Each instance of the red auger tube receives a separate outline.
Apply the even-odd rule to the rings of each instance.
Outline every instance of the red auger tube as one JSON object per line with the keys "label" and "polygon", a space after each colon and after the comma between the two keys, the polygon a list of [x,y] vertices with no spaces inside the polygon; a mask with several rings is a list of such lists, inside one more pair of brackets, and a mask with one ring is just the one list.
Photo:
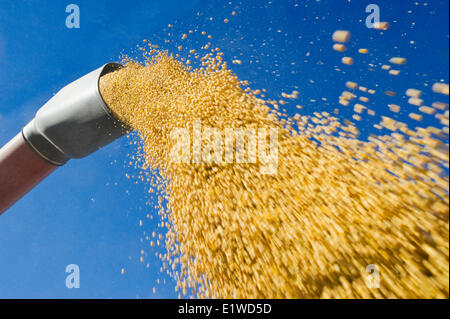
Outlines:
{"label": "red auger tube", "polygon": [[21,132],[8,143],[0,149],[0,215],[50,174],[58,167],[47,162],[35,153],[26,142],[22,134]]}

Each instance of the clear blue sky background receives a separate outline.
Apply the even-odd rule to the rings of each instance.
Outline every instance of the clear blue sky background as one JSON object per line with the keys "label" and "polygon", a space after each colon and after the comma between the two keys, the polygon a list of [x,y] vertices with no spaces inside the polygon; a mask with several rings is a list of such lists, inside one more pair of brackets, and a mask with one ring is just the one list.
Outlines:
{"label": "clear blue sky background", "polygon": [[[132,53],[134,47],[145,38],[171,51],[181,43],[180,35],[196,27],[212,34],[211,44],[223,50],[228,61],[239,58],[244,64],[231,66],[241,78],[249,80],[253,88],[267,88],[270,97],[279,98],[281,92],[300,91],[300,99],[288,107],[289,113],[294,114],[296,103],[303,105],[305,115],[317,111],[333,111],[346,80],[351,80],[378,91],[368,106],[378,112],[375,118],[365,117],[359,125],[364,136],[375,131],[372,127],[381,114],[389,114],[387,104],[394,103],[402,106],[403,111],[393,118],[417,125],[406,117],[412,107],[407,105],[404,93],[410,86],[423,90],[426,106],[437,100],[448,102],[448,98],[431,93],[430,85],[439,81],[448,82],[448,24],[448,0],[412,1],[313,0],[233,1],[178,0],[120,1],[116,0],[30,1],[0,0],[0,145],[5,144],[31,119],[38,108],[63,86],[107,62],[117,60],[120,52]],[[85,159],[72,161],[57,171],[8,211],[0,217],[0,298],[175,298],[174,281],[158,272],[161,264],[145,239],[156,227],[158,217],[153,207],[155,199],[147,195],[145,184],[135,184],[124,175],[136,173],[127,164],[127,155],[135,151],[124,138]],[[355,58],[355,66],[343,66],[340,62],[342,54],[331,50],[331,35],[335,29],[351,29],[353,37],[346,54]],[[365,8],[368,3],[377,3],[381,10],[381,20],[391,22],[391,29],[385,32],[367,29],[364,23],[366,17]],[[79,265],[81,273],[81,289],[65,288],[65,266],[73,263]],[[409,64],[400,67],[402,74],[394,78],[379,68],[393,56],[405,56]],[[79,4],[81,12],[81,29],[67,29],[65,7],[71,3]],[[198,50],[206,41],[198,32],[182,43]],[[177,40],[165,44],[168,23],[173,24]],[[432,117],[426,115],[421,126],[438,124]],[[356,52],[360,47],[369,48],[370,54],[363,56]],[[381,94],[387,89],[399,94],[393,98]],[[145,250],[145,263],[139,262],[141,248]],[[351,116],[350,107],[341,113],[342,118]],[[154,220],[145,219],[146,214],[154,215]],[[144,227],[139,227],[139,219],[144,220]],[[230,24],[223,23],[224,18],[230,18]],[[158,278],[164,281],[160,284],[155,283]],[[375,64],[371,71],[368,63]],[[237,16],[230,15],[235,9]],[[121,275],[122,267],[127,273]]]}

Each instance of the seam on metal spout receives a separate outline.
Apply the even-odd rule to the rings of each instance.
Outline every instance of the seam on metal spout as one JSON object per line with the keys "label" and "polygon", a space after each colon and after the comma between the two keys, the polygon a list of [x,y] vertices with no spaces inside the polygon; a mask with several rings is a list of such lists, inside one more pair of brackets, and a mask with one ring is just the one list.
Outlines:
{"label": "seam on metal spout", "polygon": [[[35,134],[31,127],[34,123],[34,121],[30,121],[22,130],[22,135],[26,143],[30,148],[33,152],[49,163],[56,166],[62,166],[70,159],[55,146],[48,141],[39,134]],[[34,147],[35,144],[38,148]]]}

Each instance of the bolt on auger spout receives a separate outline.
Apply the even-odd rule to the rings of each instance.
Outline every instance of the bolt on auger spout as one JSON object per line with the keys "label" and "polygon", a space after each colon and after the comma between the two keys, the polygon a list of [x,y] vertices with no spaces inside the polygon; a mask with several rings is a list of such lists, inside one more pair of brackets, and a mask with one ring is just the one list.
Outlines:
{"label": "bolt on auger spout", "polygon": [[99,88],[99,80],[102,75],[115,71],[123,66],[117,63],[108,63],[64,87],[41,108],[37,112],[33,120],[28,123],[18,135],[0,149],[0,215],[57,168],[73,158],[82,158],[98,150],[127,133],[128,129],[125,125],[115,118],[102,98]]}

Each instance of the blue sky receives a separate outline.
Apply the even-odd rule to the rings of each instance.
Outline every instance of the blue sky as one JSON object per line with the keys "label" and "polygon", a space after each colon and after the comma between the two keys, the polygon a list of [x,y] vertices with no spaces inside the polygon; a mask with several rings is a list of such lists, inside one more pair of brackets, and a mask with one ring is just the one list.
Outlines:
{"label": "blue sky", "polygon": [[[351,80],[378,91],[369,106],[378,113],[374,119],[366,117],[359,125],[364,136],[376,132],[372,126],[382,114],[389,114],[387,104],[394,103],[408,109],[404,92],[411,87],[423,90],[426,106],[437,100],[447,102],[449,98],[431,93],[430,85],[439,81],[448,82],[449,55],[448,44],[448,1],[380,1],[313,0],[233,1],[204,0],[94,1],[18,1],[0,0],[0,145],[4,144],[21,130],[39,108],[63,86],[107,62],[116,61],[121,52],[133,54],[133,49],[146,38],[172,52],[181,43],[198,50],[205,42],[199,31],[182,42],[180,35],[196,27],[212,35],[211,45],[220,47],[229,61],[239,57],[243,65],[230,65],[240,78],[248,80],[253,88],[266,88],[270,97],[279,99],[281,91],[289,93],[296,88],[300,93],[299,100],[286,108],[293,115],[297,103],[303,106],[303,113],[333,110],[346,81]],[[71,161],[53,174],[7,212],[0,217],[0,298],[175,298],[174,282],[166,276],[159,274],[160,262],[144,237],[157,229],[158,214],[153,208],[156,199],[147,195],[147,186],[128,179],[124,175],[136,173],[128,165],[128,155],[136,150],[123,138],[85,159]],[[350,67],[340,64],[342,54],[332,50],[331,34],[337,29],[347,29],[353,33],[347,54],[355,58],[355,65]],[[384,32],[368,29],[364,23],[366,17],[365,8],[371,2],[380,6],[381,20],[390,22],[392,28]],[[391,56],[405,56],[409,64],[400,67],[402,73],[395,78],[380,70],[379,63],[386,64]],[[71,3],[79,4],[81,16],[81,29],[66,29],[66,6]],[[65,267],[69,264],[80,265],[80,289],[67,289],[65,285]],[[416,126],[407,116],[407,110],[392,117]],[[174,25],[171,31],[177,37],[166,44],[168,24]],[[421,126],[438,124],[433,118],[425,116]],[[357,48],[369,48],[370,54],[363,56],[357,53]],[[399,92],[394,98],[381,94],[387,90]],[[350,108],[341,113],[342,118],[351,116]],[[146,263],[138,262],[143,248]],[[376,67],[369,71],[368,63],[373,63]],[[153,220],[144,219],[147,214],[154,216]],[[143,227],[139,227],[139,219],[145,220]],[[225,18],[231,19],[228,24],[222,23]],[[160,277],[162,284],[155,283]]]}

